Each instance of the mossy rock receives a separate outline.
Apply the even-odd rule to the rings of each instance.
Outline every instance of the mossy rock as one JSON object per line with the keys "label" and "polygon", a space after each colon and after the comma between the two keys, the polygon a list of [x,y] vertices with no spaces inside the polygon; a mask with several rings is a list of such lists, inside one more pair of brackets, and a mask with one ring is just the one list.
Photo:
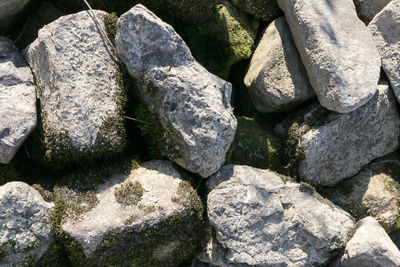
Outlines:
{"label": "mossy rock", "polygon": [[281,160],[281,145],[278,138],[276,138],[268,128],[260,124],[253,119],[245,117],[237,117],[238,125],[235,138],[227,155],[227,163],[229,164],[246,165],[258,168],[275,170],[280,166]]}

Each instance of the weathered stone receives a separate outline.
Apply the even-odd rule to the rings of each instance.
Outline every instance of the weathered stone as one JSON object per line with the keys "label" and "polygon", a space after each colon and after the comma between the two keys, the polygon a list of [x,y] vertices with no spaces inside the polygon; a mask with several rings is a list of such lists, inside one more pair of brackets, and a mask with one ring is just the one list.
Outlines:
{"label": "weathered stone", "polygon": [[241,9],[245,12],[252,15],[257,18],[261,19],[261,20],[270,22],[271,21],[275,19],[280,15],[281,11],[278,5],[276,0],[232,0],[233,4],[240,8]]}
{"label": "weathered stone", "polygon": [[357,13],[359,17],[364,23],[368,25],[369,22],[374,18],[376,14],[380,12],[391,0],[353,0],[356,7]]}
{"label": "weathered stone", "polygon": [[70,259],[75,266],[175,266],[191,257],[198,245],[201,232],[202,220],[202,204],[196,193],[188,183],[181,180],[179,174],[168,161],[151,161],[142,164],[128,175],[115,175],[104,184],[99,186],[96,193],[98,204],[88,211],[80,214],[76,217],[72,216],[67,217],[62,224],[62,230],[71,244],[66,248]]}
{"label": "weathered stone", "polygon": [[388,77],[398,101],[400,102],[400,79],[399,68],[400,60],[399,56],[400,46],[400,0],[393,0],[372,20],[368,26],[369,30],[372,34],[382,59],[382,66],[385,72]]}
{"label": "weathered stone", "polygon": [[322,106],[333,111],[344,113],[350,112],[365,104],[374,96],[380,73],[380,58],[372,37],[365,25],[358,19],[352,0],[323,1],[317,0],[278,0],[279,5],[284,11],[295,42],[305,66],[312,85]]}
{"label": "weathered stone", "polygon": [[357,219],[363,218],[367,216],[373,216],[385,229],[390,232],[398,229],[400,225],[398,215],[400,212],[400,186],[398,182],[400,178],[400,161],[395,153],[375,161],[367,165],[357,174],[351,178],[345,180],[333,187],[325,188],[321,189],[321,194],[329,199],[347,211]]}
{"label": "weathered stone", "polygon": [[10,40],[0,36],[0,163],[9,163],[25,140],[31,132],[36,126],[36,96],[33,78],[31,71],[18,49]]}
{"label": "weathered stone", "polygon": [[10,182],[0,187],[0,266],[31,266],[43,257],[48,250],[53,237],[53,232],[49,212],[53,204],[45,202],[40,194],[34,189],[25,183],[19,182]]}
{"label": "weathered stone", "polygon": [[38,34],[38,38],[30,45],[25,50],[27,60],[32,69],[38,84],[38,95],[40,99],[42,118],[41,122],[43,135],[42,140],[46,160],[61,163],[68,161],[79,161],[83,158],[91,158],[107,156],[121,151],[125,144],[125,133],[122,115],[122,108],[124,96],[120,84],[120,73],[114,57],[112,48],[104,38],[99,27],[104,28],[103,18],[107,13],[100,11],[95,11],[99,25],[95,21],[87,10],[78,13],[62,17],[41,29]]}
{"label": "weathered stone", "polygon": [[16,15],[23,10],[24,7],[28,4],[30,0],[3,0],[1,1],[0,2],[0,31],[6,30],[8,26],[12,23]]}
{"label": "weathered stone", "polygon": [[365,105],[350,113],[340,114],[326,110],[317,104],[310,107],[308,111],[302,112],[294,122],[285,121],[276,126],[276,132],[281,133],[287,131],[287,151],[291,151],[291,155],[297,164],[299,177],[315,185],[334,185],[346,178],[353,176],[365,165],[374,159],[381,157],[392,152],[398,148],[398,138],[400,134],[400,119],[395,98],[387,82],[383,79],[378,86],[378,90],[374,97]]}
{"label": "weathered stone", "polygon": [[[211,191],[208,196],[208,215],[211,225],[215,228],[217,241],[222,245],[224,254],[222,257],[226,265],[238,264],[256,266],[306,266],[321,265],[327,262],[334,250],[345,246],[346,242],[351,238],[355,224],[350,215],[323,198],[309,185],[285,182],[273,172],[245,166],[228,165],[221,168],[219,172],[209,179],[208,186]],[[222,264],[211,262],[218,265]]]}
{"label": "weathered stone", "polygon": [[336,266],[350,267],[357,266],[380,266],[391,267],[400,266],[400,252],[396,246],[391,240],[384,230],[374,218],[370,217],[366,217],[357,223],[357,229],[354,235],[348,243],[347,243],[344,254]]}
{"label": "weathered stone", "polygon": [[163,22],[142,5],[137,5],[119,18],[116,42],[118,54],[127,67],[130,73],[139,83],[138,89],[143,101],[148,108],[157,118],[165,134],[163,153],[169,158],[188,170],[199,174],[204,177],[208,177],[217,171],[224,162],[226,154],[234,137],[237,123],[230,104],[231,92],[231,85],[209,72],[195,61],[184,42],[169,25]]}
{"label": "weathered stone", "polygon": [[307,74],[295,45],[285,18],[282,17],[272,22],[264,32],[260,41],[254,53],[247,73],[244,81],[248,89],[250,97],[256,109],[261,113],[278,112],[286,111],[314,96],[315,94],[309,82]]}

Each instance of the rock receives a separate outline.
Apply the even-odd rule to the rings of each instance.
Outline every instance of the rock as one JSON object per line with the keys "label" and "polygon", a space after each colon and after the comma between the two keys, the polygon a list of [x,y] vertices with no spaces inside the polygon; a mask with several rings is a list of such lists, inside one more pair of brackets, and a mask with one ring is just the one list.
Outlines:
{"label": "rock", "polygon": [[372,37],[364,25],[357,16],[352,0],[323,1],[315,0],[277,0],[284,12],[297,47],[299,51],[312,85],[322,106],[333,111],[341,113],[348,113],[367,103],[375,94],[380,74],[380,58]]}
{"label": "rock", "polygon": [[372,34],[382,59],[382,66],[385,72],[388,77],[397,99],[400,103],[400,75],[398,72],[398,66],[400,63],[398,56],[400,43],[400,14],[399,10],[400,6],[400,1],[396,0],[393,0],[372,20],[368,26],[369,30]]}
{"label": "rock", "polygon": [[230,145],[233,140],[237,124],[230,105],[231,91],[231,85],[214,75],[208,72],[194,59],[185,43],[173,29],[141,5],[137,5],[119,18],[116,42],[118,54],[127,67],[130,73],[139,83],[138,89],[143,101],[148,108],[157,117],[165,136],[163,152],[166,156],[188,170],[199,174],[204,177],[208,177],[217,171],[225,161],[225,157]]}
{"label": "rock", "polygon": [[301,112],[294,121],[289,120],[276,126],[276,132],[287,132],[287,150],[296,164],[300,178],[315,185],[327,185],[332,186],[344,179],[352,176],[359,172],[362,167],[374,159],[387,155],[398,148],[398,140],[400,133],[400,119],[395,98],[387,82],[382,80],[374,97],[365,105],[350,113],[342,114],[331,112],[318,105],[311,105],[307,111]]}
{"label": "rock", "polygon": [[38,38],[30,45],[25,50],[27,60],[33,71],[38,85],[38,93],[41,105],[42,143],[46,161],[62,164],[66,162],[77,162],[87,158],[97,158],[111,155],[119,152],[125,147],[125,132],[123,124],[122,109],[124,98],[124,94],[120,84],[121,75],[117,64],[114,60],[112,49],[104,39],[98,27],[104,28],[103,18],[107,13],[100,11],[95,11],[100,25],[96,24],[88,11],[83,11],[78,13],[62,17],[41,29],[38,34]]}
{"label": "rock", "polygon": [[177,266],[183,261],[189,259],[197,248],[201,232],[202,222],[202,203],[194,190],[188,183],[181,180],[179,174],[168,161],[151,161],[142,164],[128,175],[115,175],[104,184],[99,186],[96,195],[99,203],[89,211],[83,213],[76,217],[67,217],[61,225],[64,233],[73,245],[67,247],[69,257],[74,266],[104,266],[104,264],[116,266]]}
{"label": "rock", "polygon": [[343,257],[340,260],[337,266],[352,266],[377,266],[394,267],[400,265],[400,252],[393,242],[391,240],[384,230],[374,218],[370,217],[366,217],[357,223],[357,229],[354,235],[348,243],[347,243]]}
{"label": "rock", "polygon": [[28,4],[30,0],[2,0],[0,3],[0,32],[6,30],[12,23],[18,13],[20,13],[27,4]]}
{"label": "rock", "polygon": [[232,0],[233,4],[240,8],[241,9],[245,12],[254,16],[255,17],[264,21],[270,22],[275,19],[281,14],[281,10],[280,10],[276,0]]}
{"label": "rock", "polygon": [[279,139],[275,137],[270,129],[264,125],[255,121],[254,119],[240,116],[237,118],[238,124],[234,140],[232,143],[227,155],[226,163],[229,164],[248,165],[254,167],[265,169],[276,169],[280,166],[281,160],[280,151],[281,153],[281,145]]}
{"label": "rock", "polygon": [[23,182],[10,182],[0,187],[0,266],[30,266],[38,262],[45,254],[49,248],[54,234],[51,225],[51,221],[49,213],[52,204],[45,202],[39,192]]}
{"label": "rock", "polygon": [[0,36],[0,163],[6,164],[10,162],[25,140],[36,126],[36,97],[35,86],[32,73],[18,49],[11,40]]}
{"label": "rock", "polygon": [[339,183],[336,186],[322,189],[321,194],[329,199],[347,211],[358,220],[367,216],[372,216],[384,227],[386,231],[391,232],[399,228],[398,214],[400,213],[400,186],[398,182],[400,177],[400,161],[397,155],[393,154],[375,161],[363,167],[359,173],[354,176]]}
{"label": "rock", "polygon": [[251,61],[249,68],[244,81],[248,89],[250,97],[256,109],[261,113],[278,112],[286,111],[314,96],[315,94],[309,82],[306,71],[296,48],[288,26],[284,17],[280,17],[268,26],[264,32]]}
{"label": "rock", "polygon": [[361,20],[367,25],[374,18],[376,14],[380,12],[391,0],[353,0],[356,7],[357,13]]}
{"label": "rock", "polygon": [[327,262],[334,250],[343,247],[351,237],[355,224],[350,215],[323,198],[309,185],[289,182],[285,182],[273,172],[245,166],[228,165],[221,168],[218,173],[210,178],[207,184],[211,191],[208,196],[208,215],[211,225],[215,228],[216,238],[225,250],[222,256],[226,265],[277,266],[306,266],[321,265]]}

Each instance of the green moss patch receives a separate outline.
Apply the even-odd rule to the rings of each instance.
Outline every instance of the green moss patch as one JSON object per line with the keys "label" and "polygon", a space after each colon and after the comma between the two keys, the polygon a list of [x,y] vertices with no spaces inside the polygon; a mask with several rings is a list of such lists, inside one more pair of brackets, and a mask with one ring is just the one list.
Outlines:
{"label": "green moss patch", "polygon": [[114,194],[117,202],[124,206],[137,205],[138,203],[142,198],[144,191],[144,190],[140,182],[136,181],[134,183],[130,182],[128,182],[124,183],[117,188],[115,189]]}

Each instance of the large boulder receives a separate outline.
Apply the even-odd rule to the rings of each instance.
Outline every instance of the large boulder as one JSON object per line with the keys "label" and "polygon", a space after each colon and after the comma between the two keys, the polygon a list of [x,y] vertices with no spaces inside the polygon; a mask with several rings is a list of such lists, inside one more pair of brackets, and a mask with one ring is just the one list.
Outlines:
{"label": "large boulder", "polygon": [[119,18],[117,31],[116,44],[119,56],[128,68],[129,72],[138,81],[138,89],[143,102],[156,117],[165,135],[163,152],[166,156],[191,172],[197,173],[204,177],[208,177],[217,171],[225,161],[225,156],[234,137],[237,124],[230,103],[232,89],[230,84],[210,73],[193,58],[188,47],[172,27],[162,21],[142,5],[137,5]]}
{"label": "large boulder", "polygon": [[95,21],[90,12],[84,11],[63,17],[45,26],[39,31],[37,39],[25,49],[25,56],[32,69],[37,81],[41,112],[41,135],[39,144],[47,161],[61,163],[68,161],[80,161],[85,158],[91,158],[107,156],[121,151],[125,144],[125,133],[122,114],[124,94],[120,84],[121,77],[112,47],[106,42],[101,30],[105,28],[103,18],[107,13],[100,11],[94,11],[99,24]]}
{"label": "large boulder", "polygon": [[[215,228],[216,238],[222,248],[215,247],[214,252],[224,253],[218,257],[215,253],[213,257],[218,262],[209,262],[222,266],[242,265],[261,266],[306,266],[321,265],[327,263],[334,251],[343,247],[351,237],[356,224],[350,215],[323,198],[309,185],[289,182],[285,182],[277,175],[271,171],[258,169],[247,166],[228,165],[221,168],[219,172],[210,178],[207,184],[210,190],[207,201],[210,224]],[[222,259],[224,264],[218,261]]]}
{"label": "large boulder", "polygon": [[248,89],[250,98],[256,109],[261,113],[278,112],[286,111],[314,96],[315,94],[309,82],[307,74],[295,45],[285,18],[280,17],[268,26],[264,32],[260,41],[254,53],[244,81]]}
{"label": "large boulder", "polygon": [[400,161],[395,153],[375,161],[363,167],[359,173],[352,177],[341,182],[335,186],[321,189],[320,193],[347,211],[357,219],[363,218],[367,216],[371,216],[377,220],[387,231],[391,232],[400,228],[398,215],[400,212],[400,186],[398,182],[400,179]]}
{"label": "large boulder", "polygon": [[29,67],[18,49],[11,40],[0,37],[0,126],[0,163],[9,163],[25,140],[36,126],[37,117],[36,110],[36,98],[35,85],[32,73]]}
{"label": "large boulder", "polygon": [[270,22],[279,16],[281,12],[278,5],[276,0],[232,0],[233,4],[240,8],[241,9],[245,12],[254,16],[255,17],[264,21]]}
{"label": "large boulder", "polygon": [[24,8],[29,2],[31,0],[4,0],[0,1],[0,32],[3,31],[7,30],[7,26],[8,28],[12,23],[15,18]]}
{"label": "large boulder", "polygon": [[180,175],[168,161],[151,161],[142,164],[127,175],[117,174],[103,184],[98,186],[96,193],[97,202],[91,209],[76,216],[68,216],[64,218],[61,225],[68,255],[74,266],[177,266],[183,261],[191,258],[199,243],[202,226],[202,203],[194,190],[188,183],[181,180]]}
{"label": "large boulder", "polygon": [[378,86],[377,92],[373,98],[365,105],[350,113],[340,114],[329,111],[317,104],[309,106],[306,110],[299,112],[294,120],[292,116],[275,127],[276,132],[286,135],[287,139],[286,150],[294,162],[293,167],[297,168],[299,176],[310,183],[318,185],[334,185],[344,179],[352,176],[359,172],[362,167],[375,159],[390,153],[398,148],[400,131],[400,119],[395,98],[387,82],[383,79]]}
{"label": "large boulder", "polygon": [[373,217],[367,217],[357,222],[357,229],[354,235],[348,243],[347,243],[344,254],[336,266],[350,267],[357,266],[378,266],[391,267],[400,266],[400,251],[388,236],[385,231]]}
{"label": "large boulder", "polygon": [[10,182],[0,187],[0,266],[31,266],[43,258],[50,247],[54,234],[51,224],[50,211],[52,204],[44,201],[39,192],[23,182]]}
{"label": "large boulder", "polygon": [[380,75],[380,58],[372,37],[363,22],[359,20],[352,0],[321,1],[317,0],[278,0],[279,5],[284,11],[295,42],[305,66],[312,85],[322,106],[333,111],[344,113],[350,112],[365,104],[374,96]]}
{"label": "large boulder", "polygon": [[388,3],[392,1],[393,0],[353,0],[359,17],[366,25],[374,18],[376,14],[380,12]]}
{"label": "large boulder", "polygon": [[369,31],[371,32],[375,41],[382,59],[382,66],[385,72],[388,77],[398,101],[400,102],[400,79],[399,68],[400,60],[398,56],[400,49],[400,0],[393,0],[372,20],[368,26]]}

